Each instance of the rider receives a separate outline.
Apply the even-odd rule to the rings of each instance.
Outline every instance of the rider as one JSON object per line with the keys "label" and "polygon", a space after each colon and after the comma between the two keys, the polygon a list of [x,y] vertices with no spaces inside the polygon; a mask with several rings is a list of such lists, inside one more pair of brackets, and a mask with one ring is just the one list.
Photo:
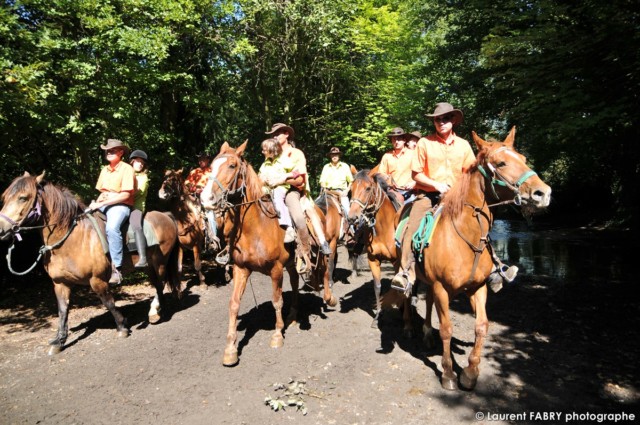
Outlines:
{"label": "rider", "polygon": [[306,223],[304,212],[309,216],[319,241],[321,250],[324,255],[331,255],[331,249],[327,241],[319,218],[315,210],[315,206],[308,196],[309,187],[305,155],[302,151],[294,147],[291,142],[295,134],[293,128],[283,123],[275,123],[271,130],[265,133],[277,139],[281,146],[283,151],[282,155],[290,159],[294,166],[294,170],[298,172],[295,178],[285,180],[291,186],[286,195],[285,202],[290,213],[300,241],[302,256],[302,261],[299,272],[306,273],[311,270],[310,252],[311,248],[311,238]]}
{"label": "rider", "polygon": [[348,217],[349,203],[348,193],[353,177],[350,167],[345,163],[340,161],[342,153],[338,147],[332,147],[327,155],[330,160],[328,164],[324,165],[320,178],[320,187],[340,194],[340,200],[343,211],[344,217]]}
{"label": "rider", "polygon": [[109,280],[109,284],[120,284],[122,279],[123,241],[121,230],[121,225],[129,216],[134,203],[134,195],[136,188],[135,172],[132,166],[122,160],[123,156],[130,150],[122,141],[115,139],[108,139],[106,145],[100,145],[101,149],[105,151],[106,160],[110,163],[103,167],[95,187],[100,193],[99,197],[89,205],[88,210],[101,210],[106,216],[106,233],[112,264],[112,274]]}
{"label": "rider", "polygon": [[416,184],[412,177],[411,166],[414,151],[405,147],[407,135],[402,128],[396,126],[387,136],[390,140],[393,146],[392,150],[384,154],[379,165],[378,172],[383,174],[391,178],[391,187],[402,195],[403,200],[405,204],[415,200],[413,190]]}
{"label": "rider", "polygon": [[134,207],[131,212],[129,222],[135,234],[135,240],[139,258],[138,262],[133,266],[136,268],[143,268],[148,267],[146,253],[147,246],[145,236],[143,230],[143,215],[145,211],[147,194],[148,194],[149,181],[147,167],[148,156],[143,150],[134,150],[129,157],[129,162],[135,171],[136,185],[136,190],[134,196]]}
{"label": "rider", "polygon": [[405,147],[409,149],[410,150],[415,150],[416,147],[418,142],[422,137],[421,133],[418,131],[414,131],[406,134]]}
{"label": "rider", "polygon": [[265,157],[264,163],[260,166],[259,175],[265,184],[264,189],[270,194],[279,217],[278,218],[279,223],[285,230],[284,243],[289,243],[295,241],[295,231],[292,226],[291,216],[285,204],[285,197],[290,186],[284,182],[295,175],[293,171],[294,167],[289,158],[282,156],[282,147],[276,138],[271,138],[262,141],[262,152]]}
{"label": "rider", "polygon": [[[425,214],[440,201],[440,197],[447,192],[450,188],[475,162],[475,156],[469,142],[456,135],[452,129],[463,121],[463,113],[448,103],[438,103],[433,113],[425,115],[433,120],[435,133],[420,139],[416,148],[412,163],[412,176],[416,183],[416,189],[419,193],[410,212],[409,220],[402,241],[401,269],[392,280],[392,288],[407,292],[415,280],[415,260],[412,250],[412,238]],[[504,273],[509,281],[514,279],[518,267],[512,266]]]}
{"label": "rider", "polygon": [[[210,155],[205,152],[201,152],[197,154],[198,167],[191,170],[185,181],[185,185],[194,203],[188,203],[195,217],[202,217],[202,211],[195,210],[194,206],[200,204],[200,200],[199,196],[206,185],[212,171],[210,165],[212,159]],[[214,210],[207,210],[204,214],[205,227],[210,241],[209,246],[214,250],[219,247],[219,242],[217,236],[217,228]]]}

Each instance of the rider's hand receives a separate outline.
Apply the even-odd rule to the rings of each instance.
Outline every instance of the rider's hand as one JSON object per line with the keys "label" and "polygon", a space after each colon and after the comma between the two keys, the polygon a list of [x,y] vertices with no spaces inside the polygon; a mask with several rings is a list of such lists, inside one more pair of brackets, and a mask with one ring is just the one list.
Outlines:
{"label": "rider's hand", "polygon": [[434,186],[439,193],[444,194],[450,189],[449,185],[445,183],[437,182]]}

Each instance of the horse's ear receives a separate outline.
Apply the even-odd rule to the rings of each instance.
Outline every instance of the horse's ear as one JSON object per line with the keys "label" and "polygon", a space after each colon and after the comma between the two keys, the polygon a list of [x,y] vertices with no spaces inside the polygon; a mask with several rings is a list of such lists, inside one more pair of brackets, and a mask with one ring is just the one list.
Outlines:
{"label": "horse's ear", "polygon": [[515,136],[516,130],[516,126],[513,126],[503,143],[508,146],[512,147],[514,143]]}
{"label": "horse's ear", "polygon": [[351,163],[350,168],[350,170],[353,176],[355,176],[358,172],[357,168],[353,165]]}
{"label": "horse's ear", "polygon": [[475,143],[479,150],[481,150],[486,147],[488,143],[486,141],[479,137],[475,131],[472,131],[472,136]]}
{"label": "horse's ear", "polygon": [[180,170],[179,168],[176,172],[177,174],[182,175],[184,170],[182,167]]}
{"label": "horse's ear", "polygon": [[29,177],[31,176],[29,172],[25,171],[22,177]]}
{"label": "horse's ear", "polygon": [[228,142],[225,141],[222,145],[219,153],[222,153],[229,149],[230,147],[228,143]]}
{"label": "horse's ear", "polygon": [[39,185],[41,183],[45,176],[45,172],[43,169],[43,172],[39,175],[36,177],[36,181]]}
{"label": "horse's ear", "polygon": [[165,174],[164,172],[165,177],[167,177],[171,175],[171,171],[172,170],[169,169],[165,170]]}
{"label": "horse's ear", "polygon": [[246,139],[236,150],[237,155],[242,156],[243,156],[245,150],[248,142],[248,139]]}

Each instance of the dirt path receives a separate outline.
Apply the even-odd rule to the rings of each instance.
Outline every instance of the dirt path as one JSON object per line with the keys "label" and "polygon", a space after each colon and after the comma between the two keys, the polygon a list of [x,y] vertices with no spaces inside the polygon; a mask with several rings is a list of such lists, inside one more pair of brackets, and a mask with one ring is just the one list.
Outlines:
{"label": "dirt path", "polygon": [[[0,424],[284,424],[380,424],[539,423],[535,414],[548,412],[609,413],[637,413],[639,380],[637,361],[640,327],[636,297],[630,297],[631,284],[619,283],[621,289],[607,293],[587,288],[577,292],[574,284],[537,276],[520,276],[517,283],[490,297],[488,309],[491,325],[482,359],[480,380],[475,392],[443,391],[439,383],[441,346],[426,352],[420,337],[404,339],[398,310],[387,312],[378,328],[371,328],[373,296],[370,274],[367,270],[358,277],[347,270],[345,251],[340,247],[339,281],[333,288],[341,304],[328,310],[314,292],[302,292],[299,325],[286,329],[284,348],[274,350],[268,346],[275,319],[270,300],[270,285],[264,276],[253,275],[242,302],[239,330],[240,364],[230,369],[221,365],[227,325],[227,306],[232,284],[216,285],[217,275],[207,274],[208,289],[191,287],[181,306],[173,301],[166,321],[151,326],[145,321],[151,292],[147,284],[127,284],[117,292],[117,305],[129,320],[131,337],[117,340],[113,320],[93,295],[81,287],[73,291],[69,347],[57,356],[47,357],[47,342],[56,332],[55,301],[49,283],[7,282],[0,289]],[[458,364],[465,367],[473,336],[473,320],[465,298],[453,302],[454,354]],[[305,390],[299,412],[294,406],[275,413],[264,401],[267,396],[276,399],[286,392],[273,384],[289,384],[291,380]],[[289,284],[285,277],[285,313],[289,305]],[[424,302],[419,303],[418,312],[424,317]],[[615,318],[625,311],[622,326]],[[545,423],[565,423],[565,417]],[[593,419],[573,423],[598,423]]]}

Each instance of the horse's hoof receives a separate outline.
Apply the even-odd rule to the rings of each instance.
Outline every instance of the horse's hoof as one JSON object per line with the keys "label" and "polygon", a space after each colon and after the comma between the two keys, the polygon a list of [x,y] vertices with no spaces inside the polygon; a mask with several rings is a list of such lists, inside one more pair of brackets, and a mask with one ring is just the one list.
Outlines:
{"label": "horse's hoof", "polygon": [[327,305],[330,307],[334,307],[336,306],[338,302],[335,296],[333,294],[330,299],[327,301]]}
{"label": "horse's hoof", "polygon": [[153,314],[155,315],[150,315],[148,318],[150,324],[156,324],[161,320],[161,316],[158,314]]}
{"label": "horse's hoof", "polygon": [[270,347],[273,348],[280,348],[284,345],[283,338],[281,335],[273,335],[270,342]]}
{"label": "horse's hoof", "polygon": [[117,337],[120,338],[127,338],[129,335],[129,331],[128,329],[124,329],[117,332]]}
{"label": "horse's hoof", "polygon": [[59,354],[62,350],[62,346],[60,345],[51,345],[48,351],[48,355],[52,356],[53,355]]}
{"label": "horse's hoof", "polygon": [[371,328],[378,328],[378,319],[376,318],[374,318],[371,324]]}
{"label": "horse's hoof", "polygon": [[475,387],[477,383],[477,376],[475,377],[469,375],[466,370],[463,370],[461,375],[460,376],[460,386],[466,390],[473,390]]}
{"label": "horse's hoof", "polygon": [[443,376],[441,381],[442,387],[443,389],[451,391],[452,390],[456,390],[457,386],[456,380],[455,377],[451,378],[452,377],[446,378],[448,377]]}
{"label": "horse's hoof", "polygon": [[233,351],[227,351],[226,349],[223,358],[223,365],[227,367],[232,367],[238,364],[238,355],[237,350],[234,349]]}

